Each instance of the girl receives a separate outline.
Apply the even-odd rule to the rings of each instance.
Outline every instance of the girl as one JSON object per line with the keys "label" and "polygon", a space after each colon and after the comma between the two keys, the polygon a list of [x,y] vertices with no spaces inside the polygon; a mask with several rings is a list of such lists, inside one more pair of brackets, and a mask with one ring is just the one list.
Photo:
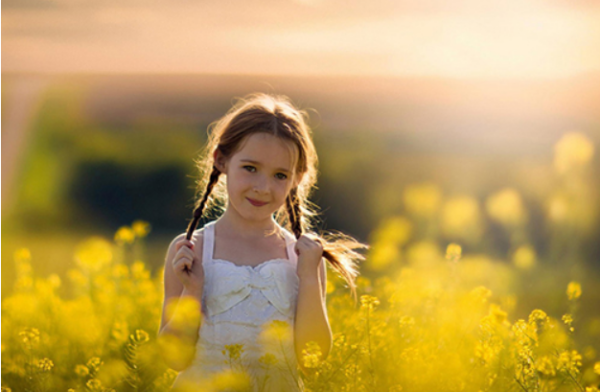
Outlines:
{"label": "girl", "polygon": [[[306,119],[306,113],[295,108],[286,97],[261,94],[253,94],[240,101],[221,119],[213,124],[205,153],[197,162],[201,175],[197,190],[204,193],[198,201],[188,230],[174,239],[167,253],[164,276],[165,298],[159,335],[187,338],[194,343],[193,358],[183,366],[174,362],[168,364],[180,372],[173,387],[179,389],[186,385],[198,388],[206,377],[228,369],[240,369],[248,375],[253,391],[295,391],[303,390],[297,367],[306,372],[301,356],[309,342],[317,342],[324,360],[331,349],[332,337],[326,310],[326,269],[322,257],[345,279],[355,298],[356,263],[364,258],[354,250],[365,246],[346,236],[327,236],[327,240],[309,232],[314,212],[307,198],[316,181],[317,157]],[[167,311],[167,302],[176,301],[185,296],[196,300],[203,317],[190,329],[178,328],[174,320],[182,310],[177,307],[171,318]],[[195,231],[199,220],[206,212],[222,212],[220,218]]]}

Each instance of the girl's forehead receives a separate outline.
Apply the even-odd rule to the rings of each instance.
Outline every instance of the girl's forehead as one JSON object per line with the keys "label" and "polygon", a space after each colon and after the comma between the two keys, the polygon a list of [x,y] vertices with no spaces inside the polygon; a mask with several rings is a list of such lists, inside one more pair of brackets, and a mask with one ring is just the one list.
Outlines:
{"label": "girl's forehead", "polygon": [[262,132],[253,134],[245,138],[240,149],[231,157],[237,160],[251,160],[266,165],[274,166],[291,171],[297,155],[297,148],[293,142]]}

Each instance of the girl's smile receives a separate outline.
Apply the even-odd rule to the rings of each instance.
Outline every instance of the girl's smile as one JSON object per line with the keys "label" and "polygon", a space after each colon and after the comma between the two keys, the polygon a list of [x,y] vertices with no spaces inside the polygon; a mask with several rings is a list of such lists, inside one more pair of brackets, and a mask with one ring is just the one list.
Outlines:
{"label": "girl's smile", "polygon": [[253,205],[259,207],[268,204],[267,202],[262,202],[248,198],[246,199]]}

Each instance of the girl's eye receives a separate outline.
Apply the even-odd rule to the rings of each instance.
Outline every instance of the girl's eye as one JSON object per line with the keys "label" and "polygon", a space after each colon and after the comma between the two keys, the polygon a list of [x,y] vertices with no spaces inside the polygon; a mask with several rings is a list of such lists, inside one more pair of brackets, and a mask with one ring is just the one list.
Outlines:
{"label": "girl's eye", "polygon": [[246,165],[247,166],[243,166],[243,168],[250,172],[255,172],[256,170],[256,168],[252,166]]}
{"label": "girl's eye", "polygon": [[282,173],[278,173],[277,172],[276,177],[281,180],[287,179],[287,175],[286,175]]}

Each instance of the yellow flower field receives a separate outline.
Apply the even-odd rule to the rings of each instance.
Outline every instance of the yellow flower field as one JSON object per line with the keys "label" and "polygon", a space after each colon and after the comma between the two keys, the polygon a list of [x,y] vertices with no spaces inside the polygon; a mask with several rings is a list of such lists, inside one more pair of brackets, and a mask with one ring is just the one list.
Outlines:
{"label": "yellow flower field", "polygon": [[[334,335],[334,348],[324,361],[318,344],[309,344],[304,351],[304,365],[312,371],[302,376],[307,391],[371,392],[426,391],[597,391],[600,383],[600,311],[597,273],[587,266],[578,249],[561,247],[561,240],[587,234],[598,212],[580,174],[594,151],[580,134],[565,136],[557,146],[556,171],[564,186],[539,203],[547,212],[548,250],[530,243],[526,226],[530,216],[517,189],[504,188],[488,196],[483,204],[471,195],[446,196],[432,183],[416,184],[404,189],[405,215],[388,217],[370,236],[370,249],[358,280],[358,302],[353,300],[341,279],[330,268],[327,282],[328,314]],[[191,353],[191,347],[174,339],[156,341],[163,299],[162,270],[152,276],[144,262],[128,251],[147,236],[151,228],[147,222],[137,221],[130,227],[121,227],[112,239],[92,236],[73,250],[75,263],[66,276],[37,277],[31,266],[32,256],[27,248],[14,253],[17,275],[12,293],[2,299],[2,391],[92,391],[168,391],[177,373],[165,366],[165,357],[172,361]],[[216,374],[206,385],[189,390],[200,391],[247,391],[249,378],[235,365],[244,347],[236,343],[223,347],[223,360],[231,365],[228,373]],[[490,221],[506,232],[512,251],[503,257],[471,251],[474,243],[484,240],[486,221]],[[264,339],[289,339],[287,325],[265,325]],[[188,318],[177,321],[183,324],[200,315],[191,302]],[[261,358],[261,366],[272,366],[277,357],[268,354]],[[446,241],[449,232],[455,240]]]}
{"label": "yellow flower field", "polygon": [[[461,255],[460,245],[450,243],[445,254],[436,254],[427,246],[413,245],[411,260],[394,273],[371,280],[359,277],[360,301],[355,305],[341,279],[331,274],[328,284],[328,312],[334,334],[334,349],[326,361],[322,361],[319,346],[311,345],[305,351],[305,365],[314,371],[303,380],[309,391],[504,391],[515,390],[538,391],[595,391],[600,379],[597,347],[581,345],[585,341],[598,340],[600,318],[595,317],[585,329],[596,336],[581,336],[577,304],[586,294],[586,287],[572,281],[563,290],[564,304],[574,312],[553,316],[534,308],[525,319],[513,319],[511,312],[518,298],[506,291],[499,295],[479,283],[486,279],[490,286],[512,286],[520,269],[479,257]],[[164,365],[162,356],[180,353],[176,342],[167,342],[171,350],[162,348],[156,337],[162,302],[162,277],[151,277],[142,261],[116,262],[113,255],[121,246],[99,238],[85,241],[77,252],[77,267],[69,271],[68,285],[73,289],[70,297],[57,294],[63,283],[56,274],[46,278],[34,278],[28,251],[24,248],[15,254],[19,275],[13,294],[2,302],[2,391],[92,391],[167,390],[177,374]],[[204,390],[244,389],[243,375],[230,374],[216,375],[213,383]],[[224,360],[235,361],[243,347],[234,345],[223,348]],[[371,253],[378,253],[377,247],[387,245],[375,243]]]}

